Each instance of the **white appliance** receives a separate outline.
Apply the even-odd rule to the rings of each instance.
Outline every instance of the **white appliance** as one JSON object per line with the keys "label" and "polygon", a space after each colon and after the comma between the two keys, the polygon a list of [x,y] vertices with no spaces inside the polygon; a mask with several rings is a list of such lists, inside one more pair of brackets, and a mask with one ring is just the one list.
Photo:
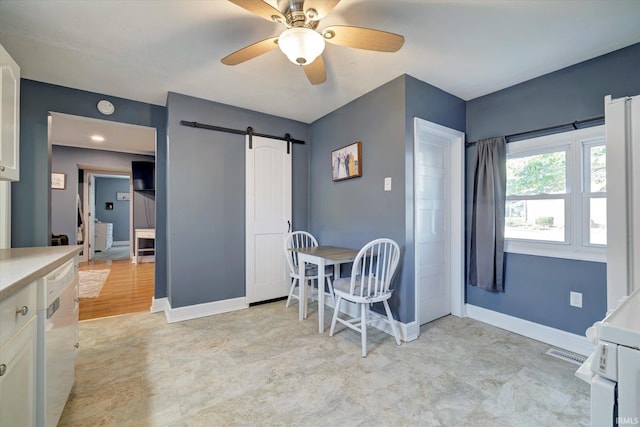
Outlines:
{"label": "white appliance", "polygon": [[589,383],[591,388],[591,423],[593,427],[640,424],[640,96],[613,99],[608,95],[605,99],[605,116],[607,159],[607,300],[608,312],[604,319],[587,330],[587,336],[596,346],[594,352],[577,371],[576,375]]}
{"label": "white appliance", "polygon": [[104,252],[108,250],[112,247],[113,241],[113,223],[103,223],[99,222],[95,224],[95,235],[94,250]]}
{"label": "white appliance", "polygon": [[78,274],[75,260],[71,260],[46,276],[40,285],[40,292],[38,296],[38,348],[43,350],[38,351],[37,384],[37,425],[43,427],[57,426],[75,379],[74,371],[78,345],[78,312],[79,308],[78,289]]}
{"label": "white appliance", "polygon": [[603,320],[594,324],[587,332],[587,336],[595,342],[596,349],[578,371],[577,375],[589,383],[591,388],[591,427],[623,425],[640,425],[640,290],[636,290],[629,296],[624,298],[614,310],[610,311]]}
{"label": "white appliance", "polygon": [[640,96],[613,99],[608,95],[605,99],[605,116],[607,163],[607,306],[610,311],[621,298],[640,288]]}

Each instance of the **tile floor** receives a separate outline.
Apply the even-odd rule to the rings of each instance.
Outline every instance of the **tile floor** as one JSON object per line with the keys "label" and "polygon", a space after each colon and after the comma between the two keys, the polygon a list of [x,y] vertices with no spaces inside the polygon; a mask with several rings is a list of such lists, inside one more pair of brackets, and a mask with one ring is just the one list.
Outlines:
{"label": "tile floor", "polygon": [[283,301],[234,312],[167,325],[163,313],[140,313],[80,322],[80,351],[76,371],[76,383],[61,418],[59,426],[230,426],[235,425],[370,426],[589,426],[589,386],[574,376],[576,365],[545,355],[549,346],[473,320],[448,316],[422,327],[420,339],[397,346],[391,336],[370,328],[368,357],[360,357],[359,337],[354,331],[341,329],[333,337],[317,334],[317,319],[311,306],[309,319],[299,323],[296,305],[285,310]]}

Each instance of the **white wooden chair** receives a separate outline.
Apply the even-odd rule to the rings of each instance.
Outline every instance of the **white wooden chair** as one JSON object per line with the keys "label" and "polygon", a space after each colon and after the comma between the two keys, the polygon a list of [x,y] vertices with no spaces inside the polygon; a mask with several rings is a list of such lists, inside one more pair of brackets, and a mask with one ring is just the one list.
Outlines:
{"label": "white wooden chair", "polygon": [[[292,298],[296,299],[300,302],[300,275],[298,261],[298,253],[291,250],[292,248],[311,247],[319,246],[317,240],[311,233],[303,231],[290,232],[285,241],[285,256],[287,260],[289,268],[291,280],[291,285],[286,304],[288,308]],[[314,289],[313,284],[318,278],[317,266],[311,265],[307,265],[305,272],[305,278],[310,289],[307,293],[309,299],[313,299],[314,293]],[[326,266],[325,275],[329,292],[328,293],[335,303],[334,292],[331,277],[333,274],[333,266]],[[304,316],[307,317],[307,304],[305,304],[304,311]],[[299,293],[294,292],[297,287]],[[324,285],[320,288],[324,291]]]}
{"label": "white wooden chair", "polygon": [[[390,326],[395,338],[397,345],[400,345],[400,340],[393,316],[387,302],[392,293],[390,286],[391,280],[398,265],[400,252],[397,243],[390,239],[382,238],[367,243],[359,252],[354,261],[350,278],[335,278],[334,283],[334,291],[337,298],[336,302],[329,335],[333,337],[337,321],[361,334],[362,352],[362,358],[367,356],[367,324],[380,320],[385,320]],[[343,300],[355,303],[360,314],[360,318],[344,319],[339,317],[340,306]],[[386,314],[386,320],[381,316],[372,319],[369,307],[376,302],[383,302]]]}

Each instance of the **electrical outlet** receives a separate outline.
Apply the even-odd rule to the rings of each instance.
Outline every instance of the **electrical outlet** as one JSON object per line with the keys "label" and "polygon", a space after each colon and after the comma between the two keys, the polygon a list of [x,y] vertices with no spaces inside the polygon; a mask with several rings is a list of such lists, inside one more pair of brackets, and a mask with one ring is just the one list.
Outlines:
{"label": "electrical outlet", "polygon": [[384,191],[391,191],[392,179],[391,177],[386,177],[384,180]]}
{"label": "electrical outlet", "polygon": [[571,291],[570,294],[570,305],[575,307],[582,308],[582,293],[575,292]]}

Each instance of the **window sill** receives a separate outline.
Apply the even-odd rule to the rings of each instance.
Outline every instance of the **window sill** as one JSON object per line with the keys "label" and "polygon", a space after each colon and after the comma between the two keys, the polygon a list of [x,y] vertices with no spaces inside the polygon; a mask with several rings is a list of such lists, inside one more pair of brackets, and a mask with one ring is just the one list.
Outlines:
{"label": "window sill", "polygon": [[537,256],[557,258],[595,262],[606,263],[606,252],[579,252],[571,250],[568,246],[566,249],[557,249],[522,247],[522,245],[517,245],[507,241],[505,244],[505,252]]}

